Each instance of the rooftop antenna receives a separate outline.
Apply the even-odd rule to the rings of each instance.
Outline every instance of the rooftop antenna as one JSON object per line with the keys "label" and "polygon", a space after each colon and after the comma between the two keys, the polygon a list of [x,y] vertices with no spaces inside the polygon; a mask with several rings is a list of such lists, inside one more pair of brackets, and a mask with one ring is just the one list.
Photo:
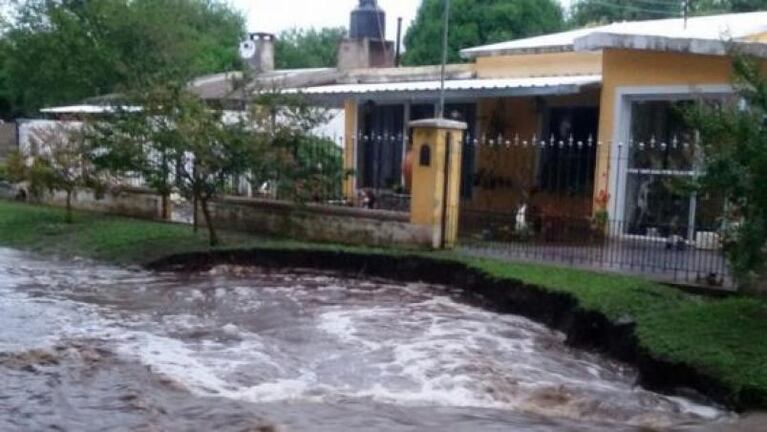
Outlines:
{"label": "rooftop antenna", "polygon": [[445,104],[445,90],[446,68],[448,56],[449,16],[450,18],[450,0],[445,0],[444,8],[443,29],[442,63],[441,66],[440,93],[440,98],[437,115],[437,118],[444,118]]}

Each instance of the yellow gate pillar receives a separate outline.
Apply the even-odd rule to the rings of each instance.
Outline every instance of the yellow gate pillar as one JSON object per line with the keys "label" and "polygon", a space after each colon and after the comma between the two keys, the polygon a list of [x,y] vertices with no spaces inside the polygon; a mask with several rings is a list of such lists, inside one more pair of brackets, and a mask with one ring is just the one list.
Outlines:
{"label": "yellow gate pillar", "polygon": [[466,123],[442,119],[429,119],[411,122],[410,126],[413,130],[412,152],[414,156],[412,160],[411,215],[411,224],[429,226],[431,230],[432,246],[436,249],[446,249],[453,248],[457,242],[461,181],[462,149],[463,134],[467,127]]}

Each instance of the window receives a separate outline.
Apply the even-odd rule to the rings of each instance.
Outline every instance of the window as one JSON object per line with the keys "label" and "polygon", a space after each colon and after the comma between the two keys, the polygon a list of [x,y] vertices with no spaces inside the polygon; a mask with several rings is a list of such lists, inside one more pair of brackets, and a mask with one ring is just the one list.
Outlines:
{"label": "window", "polygon": [[542,191],[561,193],[578,196],[590,196],[592,192],[596,159],[596,141],[599,113],[596,107],[569,107],[567,108],[553,108],[549,110],[548,128],[544,132],[544,138],[546,145],[540,147],[540,167],[538,171],[538,183]]}
{"label": "window", "polygon": [[631,107],[630,136],[625,158],[626,174],[625,205],[626,233],[636,235],[668,238],[674,236],[694,240],[697,198],[690,185],[697,172],[695,134],[685,124],[684,111],[693,102],[687,101],[633,101]]}

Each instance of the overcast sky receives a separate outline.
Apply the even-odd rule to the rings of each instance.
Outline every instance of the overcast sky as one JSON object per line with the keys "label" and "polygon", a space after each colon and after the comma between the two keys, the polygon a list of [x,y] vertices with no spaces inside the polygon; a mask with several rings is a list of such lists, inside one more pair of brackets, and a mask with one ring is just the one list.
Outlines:
{"label": "overcast sky", "polygon": [[[253,31],[277,32],[294,27],[328,27],[341,26],[348,27],[349,15],[350,11],[358,4],[358,0],[230,0],[234,6],[243,10],[248,17],[248,30]],[[389,39],[394,39],[396,35],[396,18],[402,16],[405,28],[415,17],[420,0],[378,0],[379,5],[387,12],[387,31]],[[559,0],[566,7],[572,0]]]}

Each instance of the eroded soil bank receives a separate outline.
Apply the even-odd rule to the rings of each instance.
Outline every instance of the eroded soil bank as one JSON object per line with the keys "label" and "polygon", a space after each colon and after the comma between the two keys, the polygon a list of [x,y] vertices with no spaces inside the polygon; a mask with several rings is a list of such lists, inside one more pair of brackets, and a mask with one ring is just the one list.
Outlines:
{"label": "eroded soil bank", "polygon": [[414,255],[391,255],[315,250],[282,250],[269,248],[184,254],[174,256],[149,264],[150,269],[186,272],[208,270],[217,265],[225,264],[277,268],[306,268],[338,271],[355,277],[368,276],[406,282],[420,282],[445,285],[462,289],[463,295],[490,311],[527,317],[566,334],[568,345],[602,353],[636,367],[639,372],[638,384],[652,390],[672,395],[685,395],[695,399],[711,401],[740,412],[763,409],[767,404],[767,396],[757,389],[747,389],[736,395],[723,383],[702,371],[683,363],[670,362],[652,355],[639,342],[634,331],[634,323],[629,315],[615,322],[600,313],[583,309],[572,295],[549,290],[512,279],[496,278],[461,262]]}

